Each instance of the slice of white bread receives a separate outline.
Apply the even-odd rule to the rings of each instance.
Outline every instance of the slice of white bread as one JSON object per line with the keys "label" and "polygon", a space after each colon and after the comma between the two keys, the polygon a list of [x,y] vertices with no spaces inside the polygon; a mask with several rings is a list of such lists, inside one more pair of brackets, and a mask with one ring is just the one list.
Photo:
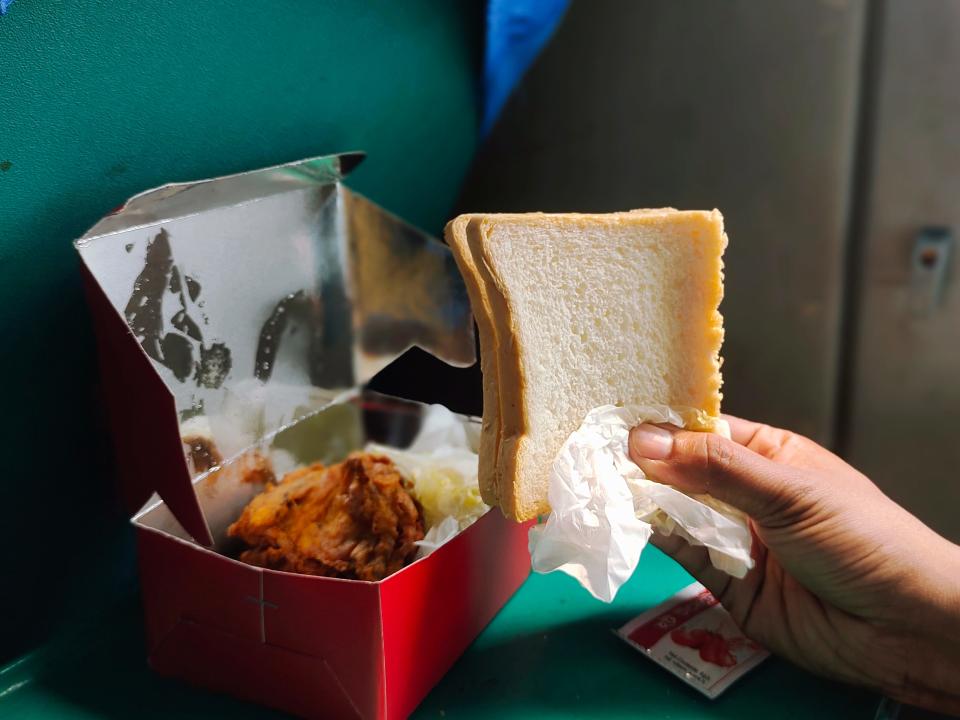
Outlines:
{"label": "slice of white bread", "polygon": [[[449,235],[467,236],[450,244],[462,267],[470,266],[474,305],[482,340],[480,354],[495,352],[497,402],[486,405],[499,415],[499,439],[481,447],[481,466],[493,466],[499,504],[506,515],[520,521],[548,511],[547,484],[551,465],[559,448],[591,408],[604,404],[663,404],[696,408],[714,417],[719,414],[720,393],[719,354],[723,331],[718,308],[722,295],[722,253],[726,242],[720,213],[667,209],[602,215],[475,215],[451,223]],[[492,393],[489,379],[485,384],[485,403]]]}
{"label": "slice of white bread", "polygon": [[[498,393],[500,382],[497,354],[501,343],[492,319],[495,313],[505,315],[506,309],[503,298],[499,293],[487,292],[493,280],[482,262],[480,224],[486,216],[481,214],[463,214],[449,222],[445,229],[445,239],[452,249],[456,261],[463,277],[478,325],[481,355],[483,402],[483,418],[481,434],[478,479],[481,496],[488,505],[501,505],[498,461],[501,436],[500,402],[520,402],[519,398]],[[504,507],[513,507],[513,484],[507,484]],[[658,210],[635,210],[630,213],[661,212]]]}

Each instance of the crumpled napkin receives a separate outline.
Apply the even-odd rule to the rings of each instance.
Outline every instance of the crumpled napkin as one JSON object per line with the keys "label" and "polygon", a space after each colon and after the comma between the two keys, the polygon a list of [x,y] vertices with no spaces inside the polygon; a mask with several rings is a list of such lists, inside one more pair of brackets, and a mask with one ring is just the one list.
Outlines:
{"label": "crumpled napkin", "polygon": [[552,510],[546,523],[531,529],[529,540],[533,570],[543,573],[559,570],[571,575],[596,598],[610,603],[635,570],[641,554],[655,528],[663,534],[678,534],[692,544],[706,546],[713,566],[741,579],[754,564],[750,554],[752,537],[745,515],[708,495],[690,496],[669,486],[646,479],[640,468],[628,456],[629,429],[641,423],[669,423],[679,427],[717,432],[730,437],[726,422],[692,409],[661,406],[604,406],[590,411],[577,431],[568,438],[553,463],[547,496]]}

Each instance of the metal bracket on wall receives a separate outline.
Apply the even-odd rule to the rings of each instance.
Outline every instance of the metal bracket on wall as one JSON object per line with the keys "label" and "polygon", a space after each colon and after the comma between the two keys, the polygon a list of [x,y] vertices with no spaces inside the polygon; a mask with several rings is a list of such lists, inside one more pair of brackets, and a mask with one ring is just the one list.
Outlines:
{"label": "metal bracket on wall", "polygon": [[920,230],[915,239],[911,259],[910,311],[916,316],[928,316],[937,310],[941,304],[948,281],[949,269],[952,257],[954,240],[952,230],[945,227],[927,227]]}

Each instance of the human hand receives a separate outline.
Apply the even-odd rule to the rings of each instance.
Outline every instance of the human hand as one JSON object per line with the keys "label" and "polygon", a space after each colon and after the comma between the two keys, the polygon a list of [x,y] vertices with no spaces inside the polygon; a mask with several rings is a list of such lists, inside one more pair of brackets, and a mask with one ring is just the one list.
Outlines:
{"label": "human hand", "polygon": [[785,430],[729,417],[732,441],[713,434],[683,431],[667,426],[642,425],[630,431],[630,456],[650,478],[690,493],[707,493],[751,516],[756,567],[739,581],[712,567],[705,548],[689,545],[678,537],[655,535],[651,542],[673,557],[715,595],[747,635],[778,654],[815,673],[875,689],[895,699],[931,709],[960,714],[960,548],[941,537],[882,493],[867,477],[813,441]]}

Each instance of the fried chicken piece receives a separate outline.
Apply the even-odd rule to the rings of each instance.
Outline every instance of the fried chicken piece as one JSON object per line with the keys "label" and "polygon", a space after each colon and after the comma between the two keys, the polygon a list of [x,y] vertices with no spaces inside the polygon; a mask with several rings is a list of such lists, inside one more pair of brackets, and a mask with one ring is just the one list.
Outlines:
{"label": "fried chicken piece", "polygon": [[413,559],[417,548],[414,543],[424,537],[424,524],[421,509],[408,491],[408,485],[387,457],[355,452],[341,463],[328,467],[316,464],[288,473],[279,485],[268,484],[265,490],[250,502],[240,517],[228,530],[228,536],[241,538],[249,547],[240,554],[240,560],[252,565],[298,573],[364,580],[379,580],[400,569]]}

